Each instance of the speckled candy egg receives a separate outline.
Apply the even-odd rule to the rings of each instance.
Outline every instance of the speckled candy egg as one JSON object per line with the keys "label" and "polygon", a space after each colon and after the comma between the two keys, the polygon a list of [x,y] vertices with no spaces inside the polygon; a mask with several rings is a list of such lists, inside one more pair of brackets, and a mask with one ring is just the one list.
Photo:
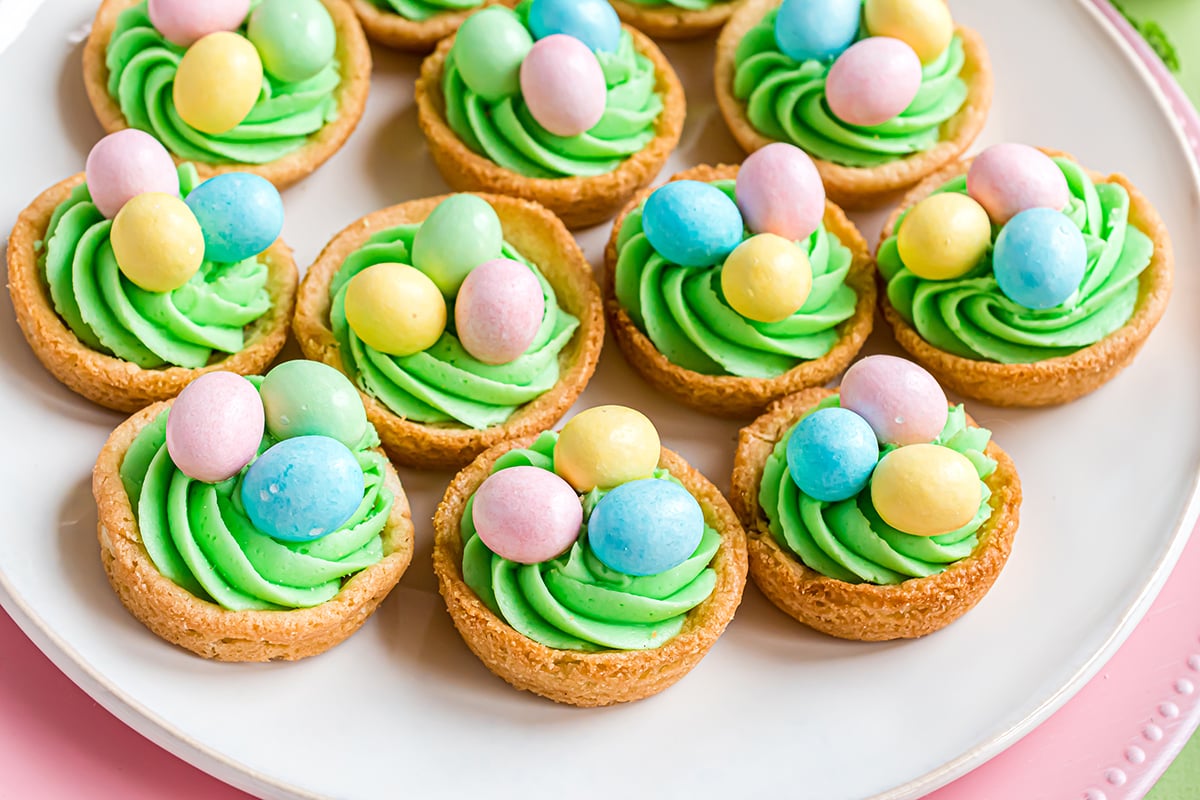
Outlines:
{"label": "speckled candy egg", "polygon": [[605,0],[533,0],[529,7],[528,16],[529,26],[536,38],[541,39],[557,34],[564,34],[580,40],[593,51],[615,52],[620,42],[621,26],[619,18],[612,6]]}
{"label": "speckled candy egg", "polygon": [[110,234],[111,245],[120,271],[137,286],[150,292],[169,292],[183,286],[196,274],[203,262],[205,247],[203,232],[194,215],[185,203],[176,196],[160,193],[144,193],[132,198],[119,212],[113,222]]}
{"label": "speckled candy egg", "polygon": [[369,428],[364,407],[357,390],[347,377],[333,367],[316,361],[294,360],[277,365],[265,375],[259,390],[265,414],[266,428],[275,438],[281,440],[303,436],[319,435],[333,438],[350,447],[358,447]]}
{"label": "speckled candy egg", "polygon": [[1034,208],[1017,214],[1003,228],[997,238],[993,254],[993,270],[1001,291],[1014,302],[1031,309],[1048,309],[1060,305],[1074,294],[1083,278],[1087,265],[1087,247],[1080,229],[1063,213],[1049,208]]}
{"label": "speckled candy egg", "polygon": [[982,498],[981,483],[974,466],[967,457],[949,448],[933,444],[916,444],[894,450],[881,459],[871,482],[871,499],[876,510],[884,521],[901,532],[919,536],[935,536],[952,532],[968,524],[978,511]]}
{"label": "speckled candy egg", "polygon": [[540,282],[528,266],[509,259],[496,259],[484,263],[472,271],[463,283],[455,305],[456,334],[466,351],[483,363],[495,365],[509,363],[524,354],[536,336],[545,314],[545,300]]}
{"label": "speckled candy egg", "polygon": [[987,148],[975,158],[968,172],[967,181],[968,192],[987,212],[994,224],[1003,225],[1019,212],[1034,208],[1047,208],[1057,211],[1064,210],[1070,199],[1070,192],[1065,176],[1051,158],[1035,148],[1020,143],[1003,143]]}
{"label": "speckled candy egg", "polygon": [[788,318],[803,306],[812,289],[812,269],[806,253],[791,240],[766,232],[747,239],[730,254],[722,267],[720,277],[722,291],[728,304],[743,317],[760,322],[778,322]]}
{"label": "speckled candy egg", "polygon": [[150,20],[157,31],[174,44],[185,47],[212,33],[224,31],[235,31],[241,26],[249,12],[249,0],[162,0],[148,0],[148,12]]}
{"label": "speckled candy egg", "polygon": [[650,477],[657,467],[661,451],[660,439],[652,422],[638,411],[623,406],[607,405],[585,410],[568,421],[561,430],[554,452],[554,470],[579,492],[588,492],[595,488],[607,489],[629,481]]}
{"label": "speckled candy egg", "polygon": [[536,42],[520,67],[521,92],[528,108],[535,120],[550,133],[564,137],[573,137],[588,131],[600,121],[605,110],[607,88],[603,71],[593,52],[581,40],[562,34],[554,34]]}
{"label": "speckled candy egg", "polygon": [[668,261],[686,267],[708,266],[720,263],[741,243],[744,230],[741,214],[733,200],[714,186],[700,181],[681,180],[668,182],[653,192],[643,206],[642,224],[644,233],[654,249]]}
{"label": "speckled candy egg", "polygon": [[217,483],[233,477],[253,460],[261,443],[264,429],[264,409],[258,393],[250,382],[240,375],[228,372],[212,372],[200,376],[186,386],[173,403],[168,415],[166,427],[166,445],[172,461],[183,473],[192,479],[208,483]]}
{"label": "speckled candy egg", "polygon": [[608,492],[596,505],[588,521],[588,543],[598,559],[610,568],[626,575],[637,576],[657,575],[683,563],[694,553],[703,536],[704,518],[700,504],[685,488],[670,480],[648,478],[622,484]]}
{"label": "speckled candy egg", "polygon": [[438,288],[424,273],[411,266],[393,263],[382,263],[366,268],[351,278],[346,290],[344,304],[347,323],[361,340],[379,352],[395,356],[408,356],[422,351],[435,344],[445,330],[447,314],[445,300]]}
{"label": "speckled candy egg", "polygon": [[284,82],[298,82],[314,77],[333,61],[336,45],[336,29],[329,12],[319,0],[263,0],[250,16],[246,36],[257,49],[267,72]]}
{"label": "speckled candy egg", "polygon": [[413,264],[433,281],[436,286],[449,298],[454,297],[471,270],[483,263],[501,256],[503,241],[503,232],[499,218],[491,205],[477,195],[457,194],[448,198],[438,205],[421,224],[415,236],[412,251]]}
{"label": "speckled candy egg", "polygon": [[86,164],[86,181],[93,203],[106,218],[112,219],[130,199],[139,194],[153,192],[177,196],[180,192],[178,173],[169,153],[156,138],[137,129],[129,128],[105,136],[90,151]]}
{"label": "speckled candy egg", "polygon": [[761,148],[746,158],[739,170],[736,181],[737,204],[748,228],[755,233],[771,233],[793,241],[801,241],[810,236],[822,223],[826,204],[826,193],[819,173],[811,158],[799,148],[787,143],[777,142]]}
{"label": "speckled candy egg", "polygon": [[456,35],[450,56],[468,88],[485,100],[496,101],[515,94],[520,90],[520,74],[521,64],[533,46],[533,38],[514,12],[502,6],[491,6],[473,14],[464,21]]}
{"label": "speckled candy egg", "polygon": [[790,474],[797,487],[808,496],[824,502],[836,502],[853,497],[865,488],[879,458],[878,442],[869,424],[854,412],[840,408],[825,408],[808,415],[795,426],[788,441],[786,455]]}
{"label": "speckled candy egg", "polygon": [[494,553],[508,560],[523,564],[535,564],[557,557],[568,549],[578,538],[582,522],[582,506],[579,497],[568,483],[552,472],[532,466],[517,466],[498,471],[487,478],[473,496],[471,512],[476,531],[485,545]]}
{"label": "speckled candy egg", "polygon": [[242,481],[241,496],[245,512],[257,529],[278,540],[300,542],[315,540],[335,531],[353,515],[362,501],[365,484],[363,471],[353,453],[342,443],[326,436],[302,436],[281,441],[270,448],[251,464]]}
{"label": "speckled candy egg", "polygon": [[255,174],[234,172],[216,176],[203,182],[188,195],[185,202],[195,215],[204,233],[206,258],[216,262],[235,263],[262,253],[280,236],[284,221],[284,208],[279,192],[269,181]]}
{"label": "speckled candy egg", "polygon": [[900,225],[897,243],[899,254],[906,267],[919,277],[931,280],[947,280],[960,277],[971,271],[985,255],[991,243],[991,226],[987,211],[969,196],[953,192],[946,192],[932,195],[922,200],[911,209]]}
{"label": "speckled candy egg", "polygon": [[887,355],[873,355],[854,363],[843,377],[840,389],[840,405],[864,418],[871,427],[879,441],[886,444],[907,445],[931,442],[941,434],[948,417],[948,405],[946,395],[934,377],[919,365],[905,359]]}
{"label": "speckled candy egg", "polygon": [[235,33],[221,32],[207,35],[189,48],[179,62],[172,89],[172,97],[176,110],[185,123],[198,131],[209,134],[223,134],[235,128],[248,116],[262,91],[263,79],[263,66],[257,50],[249,41]]}
{"label": "speckled candy egg", "polygon": [[922,63],[928,64],[941,55],[950,44],[954,31],[953,19],[949,8],[943,0],[866,0],[864,7],[864,19],[870,35],[893,37],[907,43],[918,55]]}
{"label": "speckled candy egg", "polygon": [[782,52],[796,61],[833,59],[851,45],[858,36],[862,6],[862,0],[784,0],[778,10],[775,26],[776,43]]}
{"label": "speckled candy egg", "polygon": [[828,73],[825,89],[827,102],[832,113],[841,120],[851,125],[867,127],[880,125],[898,116],[911,104],[920,88],[922,77],[921,63],[913,49],[904,42],[897,39],[877,36],[864,39],[854,44],[838,57]]}

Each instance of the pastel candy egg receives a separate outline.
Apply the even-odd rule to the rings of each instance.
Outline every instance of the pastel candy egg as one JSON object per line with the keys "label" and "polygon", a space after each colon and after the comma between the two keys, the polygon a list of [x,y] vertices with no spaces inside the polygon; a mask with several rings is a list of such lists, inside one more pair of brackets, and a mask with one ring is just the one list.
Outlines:
{"label": "pastel candy egg", "polygon": [[106,218],[112,219],[130,199],[142,193],[153,192],[177,196],[180,192],[178,173],[169,153],[156,138],[137,129],[129,128],[105,136],[90,151],[86,164],[86,181],[92,201]]}
{"label": "pastel candy egg", "polygon": [[931,280],[947,280],[960,277],[971,271],[985,255],[991,242],[991,226],[987,211],[969,196],[953,192],[946,192],[932,195],[922,200],[911,209],[900,226],[897,243],[899,254],[905,266],[917,276]]}
{"label": "pastel candy egg", "polygon": [[637,576],[657,575],[680,565],[694,553],[702,538],[704,529],[703,511],[697,500],[684,488],[675,482],[663,479],[648,478],[621,484],[600,498],[588,521],[588,542],[594,554],[606,566],[626,575]]}
{"label": "pastel candy egg", "polygon": [[335,368],[319,362],[303,360],[293,360],[278,365],[266,374],[259,389],[264,410],[266,427],[272,436],[280,440],[313,435],[327,436],[353,448],[362,442],[368,427],[364,406],[357,390],[347,377]]}
{"label": "pastel candy egg", "polygon": [[965,456],[947,447],[928,443],[911,445],[894,450],[880,460],[871,482],[871,499],[876,510],[886,523],[902,532],[919,536],[936,536],[952,532],[970,523],[978,511],[982,498],[981,482],[971,461]]}
{"label": "pastel candy egg", "polygon": [[241,497],[245,512],[257,529],[278,540],[300,542],[315,540],[335,531],[355,513],[362,501],[365,484],[363,471],[353,453],[342,443],[326,436],[302,436],[281,441],[270,448],[251,464],[242,480]]}
{"label": "pastel candy egg", "polygon": [[947,422],[948,406],[946,395],[934,377],[919,365],[905,359],[887,355],[875,355],[862,359],[851,366],[844,376],[839,390],[841,407],[852,411],[866,420],[881,443],[903,445],[931,442],[940,435]]}
{"label": "pastel candy egg", "polygon": [[892,37],[904,41],[916,52],[922,63],[927,64],[933,61],[944,52],[950,43],[954,32],[954,25],[951,13],[944,0],[866,0],[864,8],[864,19],[870,35]]}
{"label": "pastel candy egg", "polygon": [[777,142],[761,148],[747,158],[740,167],[736,181],[737,204],[748,228],[755,233],[772,233],[793,241],[805,240],[821,225],[825,211],[826,193],[820,176],[811,158],[799,148],[787,143]]}
{"label": "pastel candy egg", "polygon": [[120,271],[137,286],[150,292],[168,292],[183,286],[196,274],[203,262],[205,247],[203,232],[195,216],[185,203],[176,196],[160,193],[143,193],[127,202],[113,221],[110,234],[111,245]]}
{"label": "pastel candy egg", "polygon": [[723,265],[720,276],[722,291],[729,305],[742,316],[761,322],[777,322],[788,318],[803,306],[812,289],[812,269],[806,253],[791,240],[766,232],[747,239],[730,254]]}
{"label": "pastel candy egg", "polygon": [[284,82],[297,82],[312,78],[328,66],[333,59],[336,47],[336,32],[333,20],[324,5],[318,0],[263,0],[250,16],[246,36],[257,49],[267,72]]}
{"label": "pastel candy egg", "polygon": [[473,523],[482,541],[494,553],[517,564],[536,564],[557,557],[567,550],[578,538],[582,522],[582,505],[579,497],[568,483],[552,472],[533,466],[517,466],[495,472],[486,479],[473,496],[471,511]]}
{"label": "pastel candy egg", "polygon": [[659,436],[652,422],[638,411],[623,406],[607,405],[585,410],[568,421],[561,430],[554,451],[554,470],[579,492],[588,492],[595,488],[607,489],[633,480],[650,477],[657,467],[661,451]]}
{"label": "pastel candy egg", "polygon": [[172,93],[175,109],[186,124],[203,133],[212,134],[226,133],[239,125],[250,114],[261,92],[263,81],[263,66],[256,48],[243,37],[233,32],[212,33],[199,40],[186,51],[177,68]]}
{"label": "pastel candy egg", "polygon": [[157,31],[174,44],[185,47],[212,33],[224,31],[235,31],[241,26],[249,12],[250,0],[163,0],[148,0],[148,12],[151,23]]}
{"label": "pastel candy egg", "polygon": [[607,88],[603,71],[593,52],[581,40],[562,34],[554,34],[535,43],[520,67],[521,91],[528,109],[536,121],[550,133],[564,137],[576,136],[589,130],[599,122],[605,110]]}
{"label": "pastel candy egg", "polygon": [[775,37],[777,45],[784,54],[797,61],[816,60],[831,60],[840,54],[855,41],[858,35],[863,0],[784,0],[778,10],[775,26]]}
{"label": "pastel candy egg", "polygon": [[463,347],[474,357],[485,364],[506,364],[523,355],[532,343],[541,325],[545,311],[545,300],[540,282],[528,266],[509,259],[496,259],[484,263],[472,271],[463,283],[454,306],[456,332]]}
{"label": "pastel candy egg", "polygon": [[580,40],[593,51],[615,52],[620,42],[621,26],[619,18],[612,6],[605,0],[533,0],[529,7],[528,20],[530,28],[538,40],[557,34],[564,34]]}
{"label": "pastel candy egg", "polygon": [[203,182],[188,195],[185,201],[200,223],[205,238],[205,256],[208,260],[225,263],[235,263],[262,253],[278,238],[282,231],[284,220],[283,204],[279,192],[269,181],[255,174],[234,172],[218,175]]}
{"label": "pastel candy egg", "polygon": [[447,315],[445,300],[438,288],[424,273],[411,266],[393,263],[383,263],[370,266],[352,277],[345,291],[344,305],[347,322],[361,340],[379,352],[396,356],[412,355],[431,347],[444,333]]}
{"label": "pastel candy egg", "polygon": [[1034,208],[1047,208],[1057,211],[1063,210],[1069,203],[1070,191],[1063,173],[1051,158],[1035,148],[1020,143],[1002,143],[988,148],[975,158],[968,172],[967,181],[968,192],[988,213],[994,224],[1003,225],[1019,212]]}
{"label": "pastel candy egg", "polygon": [[835,61],[828,74],[825,89],[827,102],[832,113],[841,120],[851,125],[864,127],[877,126],[898,116],[911,104],[920,88],[922,77],[921,63],[913,49],[901,40],[885,37],[871,37],[860,41],[850,47]]}
{"label": "pastel candy egg", "polygon": [[879,457],[878,443],[869,423],[854,412],[841,408],[825,408],[806,416],[794,428],[788,441],[786,455],[790,475],[798,488],[808,496],[823,502],[836,502],[854,497],[867,486]]}
{"label": "pastel candy egg", "polygon": [[1083,278],[1087,264],[1087,247],[1080,229],[1063,213],[1049,208],[1035,208],[1016,214],[1001,231],[997,238],[993,256],[993,269],[1001,291],[1019,305],[1036,310],[1052,308],[1061,304],[1073,295]]}
{"label": "pastel candy egg", "polygon": [[720,263],[741,243],[744,230],[741,214],[733,200],[714,186],[700,181],[680,180],[667,183],[655,190],[644,203],[642,220],[643,230],[652,247],[668,261],[686,267],[708,266]]}
{"label": "pastel candy egg", "polygon": [[521,64],[533,46],[533,38],[514,12],[502,6],[491,6],[473,14],[464,21],[457,32],[450,55],[456,68],[469,89],[487,101],[497,101],[517,93],[520,89],[520,74]]}
{"label": "pastel candy egg", "polygon": [[478,196],[469,194],[456,194],[441,202],[422,223],[414,238],[412,253],[413,264],[433,281],[436,286],[448,297],[454,297],[469,273],[478,265],[501,256],[503,241],[503,232],[499,218],[491,205]]}
{"label": "pastel candy egg", "polygon": [[261,443],[264,427],[264,409],[258,393],[250,382],[240,375],[228,372],[212,372],[200,376],[186,386],[171,406],[166,423],[166,445],[172,461],[183,473],[192,479],[208,483],[217,483],[233,477],[253,460]]}

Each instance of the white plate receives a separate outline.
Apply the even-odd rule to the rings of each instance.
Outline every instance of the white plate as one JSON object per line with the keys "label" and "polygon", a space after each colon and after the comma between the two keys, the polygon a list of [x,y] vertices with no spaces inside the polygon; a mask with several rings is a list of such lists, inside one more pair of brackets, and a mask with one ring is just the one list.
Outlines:
{"label": "white plate", "polygon": [[[208,663],[161,642],[125,613],[99,567],[89,475],[94,456],[119,417],[78,399],[47,376],[22,341],[5,298],[0,305],[0,398],[5,430],[0,490],[7,525],[0,540],[0,599],[30,636],[75,681],[126,722],[183,758],[240,787],[271,797],[466,796],[567,793],[580,798],[623,792],[661,797],[786,795],[826,800],[915,798],[990,757],[1045,718],[1099,669],[1143,613],[1180,551],[1195,515],[1192,500],[1200,455],[1200,295],[1197,184],[1188,154],[1146,76],[1086,6],[1066,2],[959,0],[956,15],[985,34],[994,61],[997,93],[984,141],[1019,140],[1067,149],[1096,169],[1123,170],[1152,198],[1171,226],[1179,268],[1172,307],[1136,364],[1098,393],[1064,408],[1027,412],[971,407],[1018,463],[1027,495],[1013,557],[997,586],[974,612],[942,633],[915,642],[872,645],[841,642],[811,633],[770,606],[753,587],[729,630],[699,667],[671,691],[641,703],[594,712],[561,707],[514,690],[490,674],[460,642],[441,604],[430,567],[430,515],[450,475],[401,471],[418,523],[417,557],[399,588],[357,636],[324,656],[296,664],[243,666]],[[56,0],[45,5],[0,61],[0,97],[4,97],[2,225],[43,188],[78,170],[100,132],[85,101],[72,33],[87,22],[95,0]],[[322,171],[288,193],[286,237],[306,264],[341,226],[383,205],[446,191],[420,140],[410,93],[418,59],[379,52],[371,101],[359,133]],[[665,439],[723,487],[728,484],[736,426],[671,406],[643,385],[610,344],[581,406],[618,401],[643,409],[656,421]],[[711,89],[711,41],[667,48],[689,91],[689,125],[667,172],[699,163],[741,159],[717,111]],[[602,227],[581,237],[595,263],[608,232]],[[877,214],[857,217],[872,239],[882,218]],[[889,337],[878,335],[869,350],[890,349]]]}

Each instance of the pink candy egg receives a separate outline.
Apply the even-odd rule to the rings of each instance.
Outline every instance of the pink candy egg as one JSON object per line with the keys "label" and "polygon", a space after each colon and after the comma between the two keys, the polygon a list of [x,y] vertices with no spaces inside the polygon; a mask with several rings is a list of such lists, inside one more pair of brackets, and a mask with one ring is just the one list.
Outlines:
{"label": "pink candy egg", "polygon": [[894,356],[877,355],[865,358],[851,366],[843,378],[840,390],[840,407],[856,412],[867,421],[881,443],[907,445],[932,442],[944,429],[948,415],[947,397],[933,376],[915,363]]}
{"label": "pink candy egg", "polygon": [[523,61],[520,70],[520,86],[526,105],[536,121],[552,134],[567,137],[583,134],[599,122],[605,111],[607,87],[603,72],[595,55],[581,40],[564,34],[554,34],[536,42]]}
{"label": "pink candy egg", "polygon": [[455,324],[458,337],[466,351],[485,364],[502,364],[510,362],[524,354],[536,336],[545,312],[545,302],[541,284],[528,266],[506,258],[489,260],[471,271],[463,282],[455,304]]}
{"label": "pink candy egg", "polygon": [[922,69],[920,60],[911,46],[900,40],[888,37],[870,37],[857,42],[839,56],[828,73],[825,90],[829,108],[837,118],[851,125],[867,127],[879,125],[898,116],[912,103],[921,85]]}
{"label": "pink candy egg", "polygon": [[254,459],[262,439],[264,428],[264,408],[257,390],[246,378],[230,372],[212,372],[197,378],[182,391],[171,407],[166,424],[166,443],[171,460],[188,477],[208,483],[223,481],[235,475]]}
{"label": "pink candy egg", "polygon": [[156,30],[172,43],[186,47],[205,36],[217,32],[238,30],[249,14],[249,0],[148,0],[148,11],[151,22]]}
{"label": "pink candy egg", "polygon": [[113,219],[129,200],[140,194],[151,192],[163,193],[178,197],[180,192],[177,170],[167,150],[152,136],[137,129],[127,129],[105,136],[91,149],[86,164],[86,180],[89,192],[95,205],[106,218]]}
{"label": "pink candy egg", "polygon": [[566,551],[577,539],[582,521],[582,504],[574,489],[564,480],[553,472],[532,466],[516,466],[496,472],[487,478],[475,493],[472,506],[472,519],[479,536],[491,551],[511,561],[523,564],[536,564],[556,557]]}
{"label": "pink candy egg", "polygon": [[820,175],[810,157],[794,145],[779,142],[767,145],[749,156],[740,167],[736,182],[737,204],[748,227],[754,234],[771,233],[792,241],[803,241],[820,226],[825,212],[826,194]]}
{"label": "pink candy egg", "polygon": [[975,158],[968,173],[967,182],[968,193],[985,209],[994,224],[1003,225],[1020,212],[1034,208],[1047,208],[1061,212],[1069,202],[1070,192],[1064,175],[1051,158],[1032,146],[1015,143],[1001,143],[986,149]]}

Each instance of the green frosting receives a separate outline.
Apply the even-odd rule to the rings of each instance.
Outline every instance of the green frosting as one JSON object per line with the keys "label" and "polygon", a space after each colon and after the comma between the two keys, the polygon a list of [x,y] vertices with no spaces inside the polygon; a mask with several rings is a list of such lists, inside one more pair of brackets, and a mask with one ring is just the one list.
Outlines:
{"label": "green frosting", "polygon": [[[215,352],[232,354],[244,349],[244,328],[267,312],[272,304],[266,288],[269,268],[255,257],[232,265],[205,260],[196,275],[185,285],[168,293],[151,292],[134,285],[119,270],[110,240],[111,224],[95,206],[85,184],[79,184],[53,212],[38,259],[56,311],[78,339],[90,348],[149,369],[172,365],[195,369],[207,365]],[[181,195],[186,196],[199,181],[194,167],[187,163],[179,168]]]}
{"label": "green frosting", "polygon": [[967,98],[967,86],[959,76],[965,60],[962,39],[955,35],[946,51],[923,68],[921,86],[915,99],[902,114],[878,126],[856,127],[835,118],[825,101],[825,82],[832,63],[815,60],[798,62],[778,50],[774,32],[777,10],[771,10],[740,42],[735,54],[734,96],[746,103],[748,119],[756,130],[771,139],[793,143],[819,159],[853,167],[874,167],[929,149],[939,141],[941,125],[957,113]]}
{"label": "green frosting", "polygon": [[[987,429],[968,426],[963,405],[951,410],[944,430],[934,442],[965,455],[975,467],[981,481],[982,499],[977,514],[966,526],[947,534],[931,537],[916,536],[897,531],[882,520],[872,504],[869,486],[853,498],[835,503],[818,501],[801,492],[792,479],[787,465],[786,450],[794,426],[777,444],[765,463],[758,502],[769,520],[770,531],[781,546],[812,569],[828,577],[852,583],[896,584],[905,580],[933,575],[971,554],[977,545],[977,531],[991,517],[991,492],[984,480],[996,470],[996,462],[984,454],[991,435]],[[839,405],[839,398],[831,395],[809,412]],[[881,448],[881,457],[895,448],[893,444]]]}
{"label": "green frosting", "polygon": [[176,110],[172,95],[175,73],[186,49],[169,42],[152,26],[145,1],[123,11],[119,16],[107,49],[106,62],[110,72],[108,92],[116,99],[129,125],[153,134],[174,154],[189,161],[261,164],[274,161],[304,146],[312,135],[337,118],[338,102],[335,93],[342,80],[336,59],[311,79],[288,84],[265,74],[261,95],[247,118],[231,131],[217,135],[199,132],[183,121]]}
{"label": "green frosting", "polygon": [[[604,649],[641,650],[658,648],[680,632],[688,612],[708,598],[716,585],[716,573],[709,565],[720,546],[720,535],[706,524],[698,549],[683,564],[654,576],[634,577],[612,570],[599,561],[587,544],[586,525],[593,509],[606,492],[595,489],[583,498],[584,524],[579,538],[565,555],[536,565],[521,565],[492,553],[477,535],[472,518],[473,496],[465,505],[459,530],[464,543],[463,566],[464,581],[487,606],[522,635],[554,649],[592,651]],[[553,453],[558,434],[547,431],[528,449],[510,451],[495,462],[492,473],[515,466],[529,466],[554,471]],[[655,479],[675,480],[666,470],[656,470]]]}
{"label": "green frosting", "polygon": [[[670,263],[653,249],[642,228],[642,207],[628,213],[617,238],[617,263],[614,274],[615,296],[637,326],[673,364],[704,374],[773,379],[804,361],[820,358],[829,352],[839,338],[837,325],[853,316],[857,300],[856,292],[844,283],[853,261],[852,252],[822,225],[800,245],[810,259],[814,282],[807,301],[794,315],[780,322],[764,323],[745,318],[732,309],[724,299],[720,283],[721,265],[695,269]],[[736,191],[734,180],[720,180],[712,183],[733,200]]]}
{"label": "green frosting", "polygon": [[370,0],[373,4],[385,10],[391,11],[406,19],[421,22],[431,18],[439,14],[476,8],[482,5],[484,0]]}
{"label": "green frosting", "polygon": [[[1130,196],[1122,185],[1093,182],[1083,168],[1068,159],[1056,158],[1072,194],[1064,213],[1081,229],[1087,246],[1088,264],[1077,292],[1059,306],[1045,310],[1027,309],[1002,294],[992,271],[990,248],[978,265],[961,278],[940,281],[921,279],[906,268],[899,255],[895,234],[882,243],[877,258],[890,304],[926,341],[943,350],[965,358],[1006,363],[1029,363],[1066,355],[1097,342],[1124,326],[1133,314],[1139,292],[1138,277],[1151,261],[1155,247],[1151,239],[1129,223]],[[966,177],[958,176],[937,191],[966,193]],[[993,243],[1000,230],[993,226]]]}

